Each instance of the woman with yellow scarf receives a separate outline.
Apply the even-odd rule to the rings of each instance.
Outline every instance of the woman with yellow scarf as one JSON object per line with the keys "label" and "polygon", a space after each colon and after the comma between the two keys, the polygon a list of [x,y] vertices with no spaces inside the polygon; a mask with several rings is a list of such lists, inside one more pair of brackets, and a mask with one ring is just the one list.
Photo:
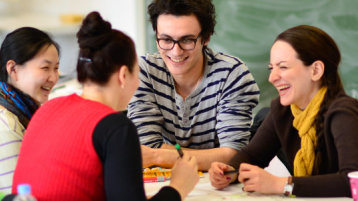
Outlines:
{"label": "woman with yellow scarf", "polygon": [[[209,173],[211,182],[213,186],[220,189],[226,187],[231,182],[238,181],[243,183],[243,190],[249,192],[258,192],[264,194],[281,194],[289,196],[314,197],[351,197],[350,185],[347,173],[358,169],[358,101],[348,96],[344,91],[342,83],[338,73],[338,67],[340,60],[340,52],[334,40],[322,30],[316,27],[305,25],[301,25],[289,29],[278,35],[271,49],[269,67],[270,71],[269,80],[278,91],[280,97],[272,101],[269,113],[248,146],[238,152],[229,165],[217,162],[212,163]],[[264,169],[281,148],[291,166],[289,170],[293,177],[279,177],[268,173]],[[225,174],[225,171],[238,168],[238,174]]]}

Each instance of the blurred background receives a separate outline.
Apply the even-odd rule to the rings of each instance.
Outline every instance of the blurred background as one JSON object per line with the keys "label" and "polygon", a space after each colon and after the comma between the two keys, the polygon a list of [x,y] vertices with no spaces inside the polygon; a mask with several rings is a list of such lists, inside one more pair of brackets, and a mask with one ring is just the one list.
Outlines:
{"label": "blurred background", "polygon": [[144,46],[145,34],[145,9],[143,0],[0,0],[0,41],[2,41],[6,34],[17,28],[24,26],[30,26],[38,28],[49,33],[60,46],[61,48],[60,70],[63,76],[74,76],[75,72],[75,68],[78,51],[78,47],[76,38],[76,34],[79,29],[80,24],[83,17],[90,12],[95,10],[100,12],[103,18],[110,21],[113,27],[121,30],[132,37],[136,44],[137,48],[138,54],[143,54],[145,50]]}
{"label": "blurred background", "polygon": [[[217,13],[217,21],[216,32],[211,39],[209,46],[214,49],[240,58],[246,63],[259,85],[261,92],[260,103],[255,112],[262,107],[269,106],[271,100],[277,96],[277,92],[267,81],[268,75],[269,51],[275,37],[287,28],[302,24],[313,25],[323,29],[335,39],[341,51],[342,57],[340,71],[346,91],[351,96],[358,98],[358,0],[299,0],[213,0]],[[155,39],[153,31],[146,12],[146,7],[152,0],[0,0],[0,42],[8,32],[22,26],[32,26],[43,30],[51,34],[61,47],[60,70],[63,76],[74,77],[78,49],[75,35],[79,28],[81,17],[94,10],[99,11],[104,18],[112,23],[113,27],[126,33],[133,38],[136,44],[138,55],[156,51]]]}

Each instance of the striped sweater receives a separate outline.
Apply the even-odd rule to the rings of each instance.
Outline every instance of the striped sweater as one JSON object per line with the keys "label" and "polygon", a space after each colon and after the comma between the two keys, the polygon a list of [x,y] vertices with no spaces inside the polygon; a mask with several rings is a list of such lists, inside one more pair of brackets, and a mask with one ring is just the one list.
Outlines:
{"label": "striped sweater", "polygon": [[202,149],[218,147],[230,147],[238,150],[247,145],[250,135],[249,130],[252,120],[252,110],[258,104],[259,94],[259,89],[251,74],[245,64],[238,58],[220,53],[216,53],[210,49],[206,49],[204,54],[205,58],[205,68],[203,78],[201,82],[197,87],[185,100],[176,92],[173,78],[168,70],[159,54],[149,54],[145,57],[142,57],[139,63],[140,67],[140,86],[131,100],[128,107],[128,116],[135,124],[137,128],[141,144],[153,147],[160,147],[163,143],[168,144],[179,144],[184,147],[196,149]]}
{"label": "striped sweater", "polygon": [[24,133],[25,129],[23,125],[22,125],[16,115],[11,112],[0,105],[0,192],[11,193],[12,183],[13,179],[13,175],[16,165],[20,148]]}

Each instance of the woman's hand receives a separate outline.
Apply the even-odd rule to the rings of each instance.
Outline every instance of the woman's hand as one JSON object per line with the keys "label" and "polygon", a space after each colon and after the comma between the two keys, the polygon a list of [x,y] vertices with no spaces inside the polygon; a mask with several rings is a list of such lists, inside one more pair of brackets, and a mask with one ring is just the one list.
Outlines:
{"label": "woman's hand", "polygon": [[233,173],[225,175],[224,172],[224,171],[233,170],[235,169],[233,167],[220,162],[214,162],[211,164],[211,168],[209,169],[209,173],[210,177],[211,185],[218,189],[222,189],[229,185],[232,182],[236,180],[237,176],[237,174],[235,173]]}
{"label": "woman's hand", "polygon": [[189,154],[184,154],[183,157],[178,159],[174,165],[171,171],[171,175],[170,186],[171,186],[177,190],[181,196],[181,200],[185,200],[184,199],[193,189],[198,182],[199,181],[198,166],[196,158],[188,155]]}
{"label": "woman's hand", "polygon": [[243,183],[244,185],[243,190],[249,192],[258,192],[264,194],[283,194],[284,185],[286,184],[288,178],[286,177],[278,177],[273,175],[269,173],[263,169],[257,166],[251,165],[246,163],[242,163],[240,166],[239,171],[239,178],[238,176],[239,181]]}

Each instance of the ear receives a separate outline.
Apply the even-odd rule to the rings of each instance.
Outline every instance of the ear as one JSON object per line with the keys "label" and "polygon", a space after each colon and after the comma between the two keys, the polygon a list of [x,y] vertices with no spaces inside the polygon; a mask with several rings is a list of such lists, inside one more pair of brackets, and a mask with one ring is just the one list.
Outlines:
{"label": "ear", "polygon": [[128,67],[125,65],[124,65],[120,67],[118,71],[118,80],[121,88],[124,88],[126,84],[126,80],[128,71]]}
{"label": "ear", "polygon": [[313,81],[317,81],[321,79],[324,73],[325,68],[324,63],[320,60],[318,60],[312,63],[312,79]]}
{"label": "ear", "polygon": [[203,46],[208,46],[208,45],[210,41],[210,35],[209,38],[205,41],[203,42]]}
{"label": "ear", "polygon": [[13,60],[8,60],[6,64],[6,69],[8,74],[8,78],[13,80],[16,81],[18,80],[17,71],[16,62]]}

